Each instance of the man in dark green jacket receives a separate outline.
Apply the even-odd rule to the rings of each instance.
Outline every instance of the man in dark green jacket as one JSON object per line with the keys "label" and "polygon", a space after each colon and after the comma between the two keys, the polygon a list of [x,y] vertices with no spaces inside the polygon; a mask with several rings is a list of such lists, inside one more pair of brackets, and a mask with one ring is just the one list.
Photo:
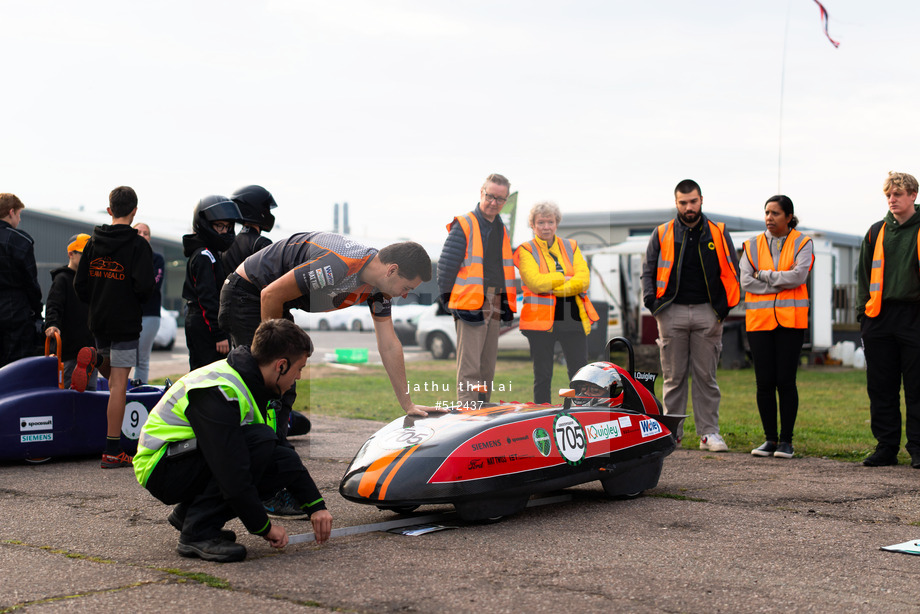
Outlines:
{"label": "man in dark green jacket", "polygon": [[911,467],[920,468],[920,253],[918,249],[918,234],[920,230],[920,210],[915,203],[918,191],[918,180],[907,173],[890,172],[883,187],[888,203],[889,211],[883,220],[874,224],[866,235],[861,247],[858,271],[858,289],[857,308],[867,369],[867,390],[870,401],[870,422],[872,432],[878,442],[876,450],[862,462],[867,466],[896,465],[901,433],[900,388],[903,377],[906,407],[906,448],[911,457]]}
{"label": "man in dark green jacket", "polygon": [[238,516],[248,531],[267,540],[273,548],[282,548],[289,542],[285,528],[270,521],[261,500],[285,487],[304,512],[309,515],[318,544],[327,541],[333,521],[316,486],[294,449],[280,444],[274,428],[276,400],[297,381],[314,347],[308,335],[289,320],[275,319],[261,323],[254,335],[252,349],[239,345],[226,358],[191,372],[174,384],[154,408],[142,430],[133,467],[138,481],[163,503],[177,505],[167,519],[180,532],[178,554],[218,562],[232,562],[244,559],[247,551],[223,525]]}

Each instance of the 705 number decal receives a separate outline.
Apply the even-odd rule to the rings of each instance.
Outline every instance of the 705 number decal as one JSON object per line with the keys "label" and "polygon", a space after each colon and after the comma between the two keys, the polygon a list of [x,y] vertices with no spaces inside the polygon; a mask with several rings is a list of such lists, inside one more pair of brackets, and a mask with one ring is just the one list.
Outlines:
{"label": "705 number decal", "polygon": [[575,418],[568,414],[559,414],[554,421],[554,437],[557,448],[568,464],[577,465],[584,461],[587,445],[587,440],[583,427]]}

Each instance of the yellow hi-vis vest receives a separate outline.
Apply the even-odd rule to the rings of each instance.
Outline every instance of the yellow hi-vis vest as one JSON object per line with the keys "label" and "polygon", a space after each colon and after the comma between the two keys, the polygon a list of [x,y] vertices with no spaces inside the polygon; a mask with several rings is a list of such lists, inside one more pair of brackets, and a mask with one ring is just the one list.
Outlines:
{"label": "yellow hi-vis vest", "polygon": [[[809,301],[807,287],[805,283],[795,288],[781,290],[777,293],[757,294],[745,292],[745,318],[747,331],[769,331],[781,326],[786,328],[803,329],[808,328],[808,315]],[[797,253],[812,239],[792,228],[789,233],[781,250],[778,266],[774,264],[769,243],[764,233],[755,239],[744,242],[744,251],[755,271],[760,270],[788,271],[793,269]],[[808,270],[815,261],[813,256]]]}
{"label": "yellow hi-vis vest", "polygon": [[[525,282],[523,286],[523,304],[520,319],[520,330],[527,330],[548,331],[553,327],[557,297],[551,292],[544,294],[533,293]],[[556,237],[556,244],[560,246],[561,262],[564,275],[568,278],[574,277],[574,256],[577,245],[574,240]],[[545,275],[555,270],[555,266],[551,269],[542,251],[534,239],[520,245],[514,254],[515,264],[518,264],[522,250],[529,251],[538,264],[540,273]],[[586,315],[590,323],[596,322],[599,318],[597,313],[586,293],[582,292],[576,296],[582,303]]]}
{"label": "yellow hi-vis vest", "polygon": [[[479,224],[475,213],[471,212],[462,216],[457,216],[447,227],[449,233],[454,220],[460,224],[466,238],[467,250],[450,295],[449,308],[470,311],[482,309],[485,300],[484,283],[484,249]],[[502,257],[505,291],[510,310],[516,312],[516,291],[514,285],[515,273],[508,231],[504,228],[502,246]]]}
{"label": "yellow hi-vis vest", "polygon": [[[728,309],[740,303],[740,286],[735,269],[728,256],[724,235],[725,223],[717,223],[707,220],[717,255],[720,269],[720,280],[725,291]],[[656,274],[656,298],[662,298],[666,291],[675,260],[674,219],[657,227],[660,249]]]}
{"label": "yellow hi-vis vest", "polygon": [[272,410],[268,411],[267,422],[263,418],[249,389],[239,374],[224,359],[193,371],[180,379],[172,386],[154,407],[142,429],[133,463],[136,479],[144,487],[151,473],[171,443],[195,439],[195,434],[185,415],[189,400],[188,391],[219,386],[226,399],[238,401],[241,425],[266,423],[275,430],[275,416]]}

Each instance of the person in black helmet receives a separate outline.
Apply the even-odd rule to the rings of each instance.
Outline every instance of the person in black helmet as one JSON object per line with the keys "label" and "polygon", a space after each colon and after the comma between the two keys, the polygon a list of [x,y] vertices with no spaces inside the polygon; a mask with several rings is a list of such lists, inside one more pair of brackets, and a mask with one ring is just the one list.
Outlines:
{"label": "person in black helmet", "polygon": [[188,301],[185,325],[185,332],[191,371],[221,359],[229,352],[229,336],[218,327],[219,295],[225,276],[220,254],[230,247],[234,239],[234,224],[241,216],[238,206],[227,197],[212,195],[201,199],[195,208],[193,216],[193,233],[183,236],[184,255],[188,258],[186,277],[181,296]]}
{"label": "person in black helmet", "polygon": [[278,206],[270,192],[259,185],[250,185],[236,190],[231,196],[231,200],[239,207],[241,227],[232,244],[222,255],[222,262],[224,270],[228,273],[233,272],[249,256],[271,244],[271,240],[261,235],[261,232],[270,232],[274,225],[275,219],[270,211]]}

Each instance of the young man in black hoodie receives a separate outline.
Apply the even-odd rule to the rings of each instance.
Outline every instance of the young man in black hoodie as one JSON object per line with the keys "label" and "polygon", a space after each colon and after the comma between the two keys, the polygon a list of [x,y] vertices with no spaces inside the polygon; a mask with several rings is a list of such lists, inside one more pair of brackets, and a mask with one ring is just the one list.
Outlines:
{"label": "young man in black hoodie", "polygon": [[[71,388],[71,377],[77,364],[77,355],[81,348],[94,345],[94,337],[87,324],[89,314],[87,305],[78,299],[74,290],[74,279],[86,244],[91,238],[89,234],[81,233],[71,238],[67,247],[68,253],[68,264],[51,271],[52,283],[46,303],[45,332],[46,337],[52,337],[56,333],[60,335],[61,347],[56,349],[63,362],[64,370],[62,376],[64,388]],[[96,390],[97,373],[94,368],[83,389]]]}
{"label": "young man in black hoodie", "polygon": [[138,196],[131,187],[121,186],[111,190],[107,212],[113,217],[111,225],[95,226],[92,238],[85,247],[74,281],[74,288],[79,299],[89,304],[89,327],[96,340],[96,348],[87,347],[80,350],[72,379],[72,386],[78,390],[85,389],[86,378],[97,361],[97,352],[103,359],[98,371],[108,379],[110,393],[107,410],[107,441],[101,464],[102,468],[131,466],[132,458],[121,449],[120,436],[124,415],[129,374],[136,363],[139,337],[142,327],[142,307],[153,291],[154,277],[151,247],[131,226],[137,211]]}

